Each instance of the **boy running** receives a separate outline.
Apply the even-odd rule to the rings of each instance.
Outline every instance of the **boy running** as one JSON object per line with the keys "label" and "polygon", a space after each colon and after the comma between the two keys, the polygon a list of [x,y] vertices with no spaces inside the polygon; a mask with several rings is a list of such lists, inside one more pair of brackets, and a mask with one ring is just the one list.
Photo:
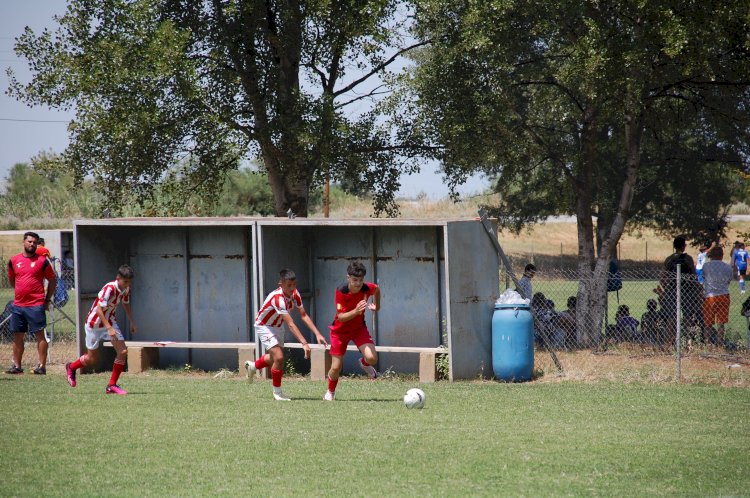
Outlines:
{"label": "boy running", "polygon": [[127,350],[125,343],[114,313],[118,305],[122,303],[128,319],[131,334],[136,334],[137,328],[132,317],[130,305],[130,290],[134,273],[132,268],[128,265],[123,265],[118,268],[116,279],[106,284],[100,291],[92,306],[85,323],[85,341],[87,352],[75,361],[66,363],[67,381],[71,387],[77,387],[76,372],[79,368],[86,366],[94,366],[97,362],[100,341],[109,339],[117,353],[108,385],[105,390],[106,394],[126,395],[128,393],[116,384],[126,364]]}
{"label": "boy running", "polygon": [[268,295],[258,313],[255,320],[255,329],[256,335],[262,343],[266,353],[254,362],[246,361],[245,366],[249,380],[252,381],[257,371],[267,367],[271,367],[271,371],[274,399],[281,401],[287,401],[291,400],[282,391],[281,386],[283,373],[284,359],[283,349],[284,345],[284,324],[303,346],[305,359],[309,358],[311,350],[306,340],[292,319],[290,312],[296,308],[299,312],[301,319],[315,335],[318,343],[327,346],[326,339],[319,331],[303,307],[302,299],[296,288],[297,283],[295,273],[291,270],[285,269],[280,272],[279,287]]}
{"label": "boy running", "polygon": [[[347,282],[337,288],[335,295],[336,315],[333,324],[329,327],[331,344],[331,367],[328,374],[328,389],[324,396],[325,401],[334,401],[336,388],[343,365],[343,358],[349,342],[353,341],[363,355],[359,363],[370,379],[377,378],[377,372],[373,365],[377,364],[378,359],[375,346],[367,328],[364,315],[366,310],[376,311],[380,310],[380,288],[373,283],[363,281],[367,271],[361,262],[352,262],[347,269]],[[374,296],[373,303],[368,303],[370,296]]]}

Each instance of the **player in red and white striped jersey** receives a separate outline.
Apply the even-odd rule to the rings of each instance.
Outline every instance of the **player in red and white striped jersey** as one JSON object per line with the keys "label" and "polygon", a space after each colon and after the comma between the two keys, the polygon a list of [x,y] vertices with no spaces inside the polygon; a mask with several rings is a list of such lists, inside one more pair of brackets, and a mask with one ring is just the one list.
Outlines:
{"label": "player in red and white striped jersey", "polygon": [[127,350],[123,335],[117,323],[114,313],[118,305],[122,304],[127,316],[131,334],[136,334],[137,328],[132,317],[130,305],[130,290],[134,273],[130,265],[121,265],[118,270],[116,279],[106,284],[99,292],[86,319],[85,328],[86,336],[85,340],[87,352],[75,361],[66,364],[67,381],[72,387],[76,387],[76,370],[84,366],[94,366],[97,362],[99,345],[102,340],[109,339],[117,353],[114,363],[111,377],[105,393],[124,395],[128,393],[116,384],[126,364]]}
{"label": "player in red and white striped jersey", "polygon": [[303,322],[314,334],[318,343],[327,346],[327,342],[304,309],[301,297],[296,288],[296,274],[291,270],[285,269],[280,272],[279,287],[268,295],[256,316],[255,325],[255,331],[257,336],[263,344],[266,353],[254,362],[249,361],[245,362],[249,381],[253,379],[257,371],[263,368],[271,367],[273,395],[276,400],[285,401],[290,399],[282,392],[281,383],[283,374],[284,356],[283,352],[284,342],[284,324],[303,346],[305,358],[310,358],[310,348],[305,338],[291,317],[290,312],[297,309]]}

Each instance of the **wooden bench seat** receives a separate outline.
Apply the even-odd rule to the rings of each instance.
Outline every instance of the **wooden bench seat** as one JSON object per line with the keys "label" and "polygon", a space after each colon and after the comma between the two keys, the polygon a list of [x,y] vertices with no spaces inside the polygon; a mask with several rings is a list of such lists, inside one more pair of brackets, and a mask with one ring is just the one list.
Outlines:
{"label": "wooden bench seat", "polygon": [[[139,373],[159,365],[159,349],[164,348],[221,349],[238,349],[238,364],[242,372],[245,361],[254,361],[256,357],[255,343],[214,343],[158,341],[154,342],[144,341],[125,341],[128,351],[128,370],[132,373]],[[447,349],[440,347],[376,346],[378,353],[416,353],[420,354],[419,367],[419,376],[420,382],[435,382],[437,378],[437,355],[446,353]],[[312,380],[325,380],[331,364],[331,358],[328,350],[317,344],[310,344],[311,352],[311,369],[310,374]],[[302,349],[302,343],[286,343],[284,348],[295,349]],[[349,345],[346,351],[358,351],[357,346]],[[111,343],[105,340],[104,345],[111,348]]]}
{"label": "wooden bench seat", "polygon": [[[129,372],[134,373],[139,373],[158,366],[159,362],[159,350],[163,348],[213,349],[237,349],[240,369],[246,360],[255,361],[255,343],[250,342],[236,343],[220,343],[216,342],[208,343],[199,342],[145,341],[125,341],[128,351],[127,363]],[[103,344],[109,347],[113,347],[109,341],[105,341]]]}

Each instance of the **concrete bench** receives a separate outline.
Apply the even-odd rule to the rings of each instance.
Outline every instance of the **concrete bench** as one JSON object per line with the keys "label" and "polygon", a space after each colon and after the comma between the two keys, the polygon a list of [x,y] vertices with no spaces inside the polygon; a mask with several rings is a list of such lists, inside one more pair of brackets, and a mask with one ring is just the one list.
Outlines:
{"label": "concrete bench", "polygon": [[[159,365],[159,350],[163,348],[215,349],[237,349],[240,369],[242,369],[245,361],[255,361],[255,343],[248,342],[238,343],[216,343],[159,341],[155,342],[141,341],[125,341],[128,351],[127,363],[129,372],[134,373],[139,373]],[[113,347],[109,341],[105,341],[103,345],[109,347]]]}
{"label": "concrete bench", "polygon": [[[377,345],[376,349],[378,353],[417,353],[420,355],[419,368],[419,376],[420,382],[426,383],[435,382],[437,379],[437,355],[447,353],[447,349],[440,347],[412,347],[390,346],[381,346]],[[312,380],[325,380],[331,364],[331,357],[329,351],[320,345],[310,343],[311,353],[310,361],[311,365],[310,375]],[[302,349],[302,344],[298,343],[286,343],[284,348],[297,349]],[[353,345],[349,345],[346,351],[358,351],[357,347]]]}

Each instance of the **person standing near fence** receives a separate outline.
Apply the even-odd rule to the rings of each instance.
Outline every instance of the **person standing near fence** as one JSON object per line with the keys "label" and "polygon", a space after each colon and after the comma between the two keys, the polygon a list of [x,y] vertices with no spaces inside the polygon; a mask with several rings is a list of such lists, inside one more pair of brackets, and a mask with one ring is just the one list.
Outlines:
{"label": "person standing near fence", "polygon": [[709,251],[713,248],[716,243],[714,241],[712,244],[702,243],[699,249],[699,252],[696,259],[696,273],[698,282],[702,284],[704,282],[703,275],[703,268],[704,264],[708,261],[708,255]]}
{"label": "person standing near fence", "polygon": [[[44,329],[46,325],[46,311],[49,307],[55,292],[56,284],[56,279],[54,271],[48,258],[37,254],[36,250],[39,237],[35,232],[26,232],[23,239],[24,251],[12,257],[7,265],[9,283],[14,287],[14,298],[10,321],[10,328],[14,335],[13,350],[13,366],[5,373],[12,374],[23,374],[22,359],[24,351],[24,337],[26,333],[32,334],[36,337],[39,359],[39,365],[33,369],[33,374],[46,375],[46,365],[48,349],[48,344],[44,335]],[[45,278],[48,282],[46,293],[44,286]]]}
{"label": "person standing near fence", "polygon": [[532,284],[531,280],[534,276],[537,271],[535,265],[530,263],[525,266],[524,271],[522,278],[518,282],[518,291],[522,296],[523,298],[531,300],[533,293],[532,288]]}
{"label": "person standing near fence", "polygon": [[693,285],[700,287],[695,278],[695,265],[691,256],[685,253],[686,241],[684,237],[678,235],[673,242],[674,253],[664,260],[664,270],[660,276],[660,286],[655,290],[660,296],[667,328],[667,343],[674,341],[676,335],[677,313],[676,297],[677,291],[677,267],[679,264],[681,272],[682,310],[688,322],[696,321],[696,314],[700,313],[701,309],[700,303],[702,296]]}
{"label": "person standing near fence", "polygon": [[748,254],[745,248],[745,243],[740,243],[738,248],[734,252],[734,257],[733,261],[737,271],[739,281],[739,285],[741,293],[744,294],[745,292],[745,278],[747,270],[748,260]]}
{"label": "person standing near fence", "polygon": [[703,332],[704,344],[710,344],[713,333],[713,325],[717,324],[717,344],[723,345],[724,341],[725,325],[728,321],[730,304],[729,286],[733,278],[733,272],[731,266],[723,262],[723,248],[715,245],[710,251],[710,260],[704,266],[704,286],[705,294],[703,310],[704,318],[704,328]]}

